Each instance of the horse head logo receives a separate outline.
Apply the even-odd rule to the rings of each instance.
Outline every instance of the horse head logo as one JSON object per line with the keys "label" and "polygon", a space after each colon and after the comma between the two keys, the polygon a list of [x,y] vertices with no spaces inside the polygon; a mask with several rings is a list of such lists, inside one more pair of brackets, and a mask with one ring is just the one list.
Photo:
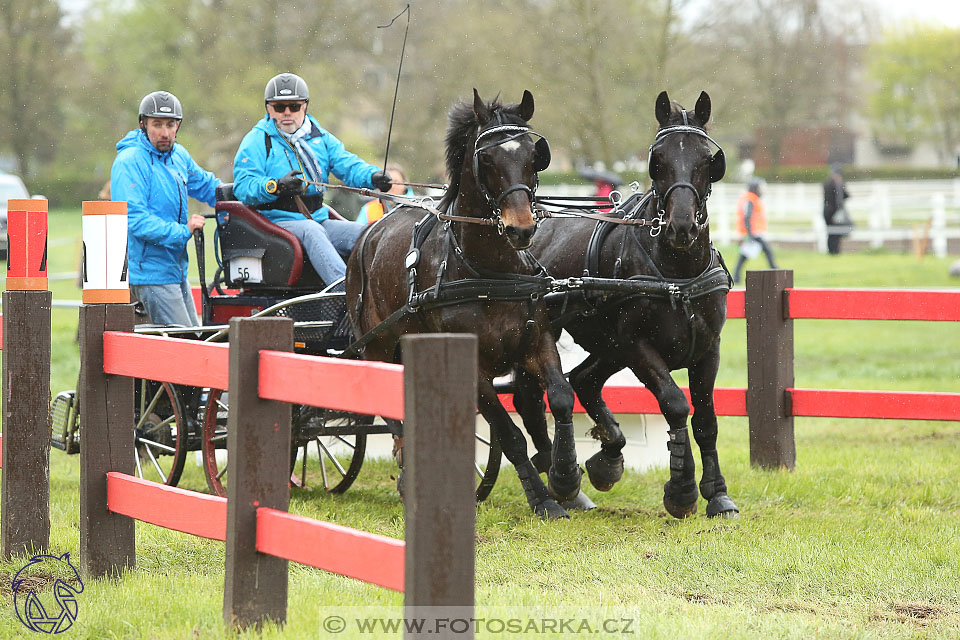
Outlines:
{"label": "horse head logo", "polygon": [[[70,628],[76,619],[78,611],[77,595],[83,591],[84,586],[77,570],[70,562],[69,552],[59,556],[42,554],[32,557],[28,564],[19,570],[12,581],[12,588],[16,613],[20,621],[30,630],[47,634],[58,634]],[[36,591],[43,591],[43,599]],[[52,588],[42,588],[52,583]]]}

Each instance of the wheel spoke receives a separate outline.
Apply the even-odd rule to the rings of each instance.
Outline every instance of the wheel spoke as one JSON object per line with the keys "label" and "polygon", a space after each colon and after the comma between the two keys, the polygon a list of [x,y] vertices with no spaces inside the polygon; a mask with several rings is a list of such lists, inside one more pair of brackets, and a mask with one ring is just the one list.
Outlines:
{"label": "wheel spoke", "polygon": [[347,446],[354,450],[356,449],[355,444],[351,443],[350,442],[339,435],[338,435],[334,437],[340,441]]}
{"label": "wheel spoke", "polygon": [[167,483],[167,477],[157,460],[149,448],[145,447],[144,449],[154,466],[163,483]]}
{"label": "wheel spoke", "polygon": [[330,459],[331,462],[342,476],[346,476],[346,471],[334,456],[321,441],[319,437],[317,440],[318,444],[323,450]]}
{"label": "wheel spoke", "polygon": [[492,446],[490,440],[484,437],[478,433],[476,433],[475,436],[477,440],[488,446]]}
{"label": "wheel spoke", "polygon": [[480,465],[478,463],[474,462],[474,464],[475,470],[479,478],[483,478],[484,474],[484,472]]}
{"label": "wheel spoke", "polygon": [[159,449],[159,450],[170,454],[174,454],[176,452],[176,448],[151,440],[143,438],[141,438],[139,442],[146,448]]}
{"label": "wheel spoke", "polygon": [[[154,409],[160,398],[164,393],[164,388],[161,386],[156,393],[150,403],[146,408],[141,407],[140,418],[137,425],[137,428],[141,428],[148,416],[152,414]],[[141,396],[141,406],[144,402],[146,393],[146,381],[144,379]]]}

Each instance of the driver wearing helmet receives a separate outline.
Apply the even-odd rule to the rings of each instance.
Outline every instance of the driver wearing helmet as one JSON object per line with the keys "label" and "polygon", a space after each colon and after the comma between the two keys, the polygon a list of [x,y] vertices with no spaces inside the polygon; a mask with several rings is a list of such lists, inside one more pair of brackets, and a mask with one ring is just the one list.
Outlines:
{"label": "driver wearing helmet", "polygon": [[222,182],[196,163],[184,147],[175,141],[183,116],[180,101],[170,92],[155,91],[142,98],[139,109],[139,127],[127,133],[116,145],[118,153],[111,170],[111,198],[127,202],[128,228],[128,275],[133,295],[143,303],[152,322],[157,324],[191,326],[199,325],[187,275],[188,262],[187,245],[192,233],[204,226],[204,217],[187,213],[188,196],[214,206],[216,187]]}
{"label": "driver wearing helmet", "polygon": [[243,139],[235,157],[233,192],[240,201],[259,210],[269,220],[293,233],[301,243],[314,268],[328,286],[345,275],[345,261],[366,226],[355,222],[330,218],[328,209],[323,203],[323,188],[306,182],[327,183],[330,172],[348,186],[356,188],[376,188],[386,192],[392,184],[389,176],[345,149],[343,143],[327,131],[307,112],[309,92],[306,82],[293,73],[282,73],[269,80],[264,91],[266,114]]}

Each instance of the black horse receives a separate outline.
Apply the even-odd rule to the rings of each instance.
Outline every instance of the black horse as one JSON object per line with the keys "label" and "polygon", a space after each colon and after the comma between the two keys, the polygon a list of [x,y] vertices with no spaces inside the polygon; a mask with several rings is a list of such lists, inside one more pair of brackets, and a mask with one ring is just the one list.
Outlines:
{"label": "black horse", "polygon": [[[707,501],[707,516],[735,515],[739,510],[728,495],[716,452],[717,422],[712,396],[719,363],[720,333],[726,319],[726,296],[731,280],[719,254],[711,245],[706,204],[712,183],[722,178],[725,170],[724,154],[704,130],[712,109],[708,93],[702,92],[691,114],[661,93],[657,98],[655,112],[660,127],[648,154],[652,190],[642,198],[637,194],[621,208],[634,224],[595,223],[587,220],[545,220],[531,250],[552,276],[559,278],[590,276],[611,279],[635,289],[630,293],[588,290],[566,294],[561,304],[551,304],[551,314],[590,355],[569,374],[575,392],[596,425],[590,434],[602,442],[601,450],[586,462],[590,481],[599,491],[609,490],[622,476],[625,438],[600,394],[604,383],[613,374],[628,367],[655,396],[669,425],[670,479],[664,487],[664,506],[675,518],[696,513],[698,497],[694,460],[687,434],[688,401],[669,372],[687,367],[694,413],[691,421],[704,468],[699,490]],[[515,402],[539,451],[549,451],[541,393],[521,376]]]}
{"label": "black horse", "polygon": [[[549,164],[549,145],[526,124],[534,113],[533,95],[525,91],[519,104],[484,103],[475,90],[472,104],[461,102],[451,109],[446,139],[446,166],[450,185],[437,210],[403,206],[370,227],[348,260],[346,280],[347,306],[354,332],[365,345],[364,358],[398,362],[398,340],[404,334],[426,332],[476,333],[479,345],[479,408],[509,460],[515,465],[531,508],[541,517],[568,517],[558,502],[578,497],[581,473],[577,465],[572,422],[573,390],[565,379],[542,295],[548,291],[550,280],[526,251],[537,228],[532,205],[539,172]],[[492,379],[515,370],[522,371],[541,394],[546,389],[556,422],[556,442],[550,455],[549,493],[527,455],[525,439],[498,399]]]}

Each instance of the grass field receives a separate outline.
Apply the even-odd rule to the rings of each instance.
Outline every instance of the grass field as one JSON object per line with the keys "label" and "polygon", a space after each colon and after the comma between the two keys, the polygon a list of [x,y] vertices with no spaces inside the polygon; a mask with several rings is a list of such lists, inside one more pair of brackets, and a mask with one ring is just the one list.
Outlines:
{"label": "grass field", "polygon": [[[639,638],[960,638],[960,499],[954,474],[960,466],[960,430],[956,423],[806,419],[796,420],[798,462],[795,471],[763,471],[750,468],[746,419],[720,418],[720,457],[730,489],[743,514],[738,521],[709,521],[701,515],[681,522],[667,516],[660,505],[666,470],[628,474],[614,490],[605,494],[586,489],[601,508],[563,522],[541,522],[529,513],[514,474],[505,470],[491,497],[477,509],[477,617],[582,618],[594,626],[613,618]],[[88,580],[79,600],[79,616],[68,636],[88,638],[234,638],[222,625],[223,544],[137,524],[137,568],[119,580]],[[893,323],[858,321],[796,321],[797,387],[960,391],[960,328],[952,323]],[[949,261],[892,253],[857,253],[833,257],[801,252],[777,252],[783,267],[794,269],[797,287],[957,287],[947,274]],[[349,617],[349,606],[377,607],[368,612],[398,616],[402,595],[292,564],[287,626],[265,628],[262,637],[383,637],[388,634],[324,634],[322,622],[330,613]],[[394,490],[393,465],[381,460],[366,464],[356,485],[342,496],[293,490],[291,511],[395,537],[403,537],[403,510]],[[51,552],[79,554],[78,457],[51,452]],[[74,387],[77,374],[76,309],[54,309],[53,392]],[[78,258],[79,211],[51,214],[50,273],[75,271]],[[743,387],[747,381],[744,321],[735,319],[726,326],[719,385]],[[9,581],[24,563],[23,557],[0,563],[0,637],[28,636],[15,615]],[[79,292],[72,281],[52,282],[55,299],[79,299]],[[537,637],[575,637],[569,633]]]}

